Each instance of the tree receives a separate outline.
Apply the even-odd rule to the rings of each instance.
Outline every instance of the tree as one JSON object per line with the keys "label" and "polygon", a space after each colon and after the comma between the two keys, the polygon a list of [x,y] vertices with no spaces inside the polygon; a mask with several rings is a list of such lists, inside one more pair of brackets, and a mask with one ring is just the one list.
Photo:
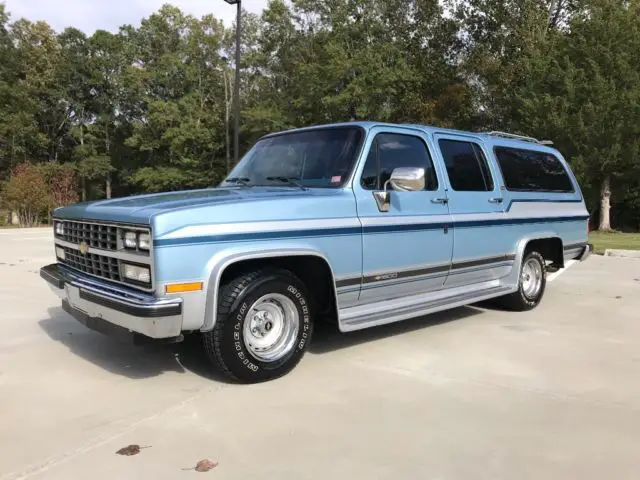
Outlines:
{"label": "tree", "polygon": [[461,47],[452,53],[456,56],[468,84],[473,90],[473,100],[476,113],[474,121],[476,127],[484,129],[517,130],[518,105],[513,101],[519,89],[526,89],[529,82],[527,67],[532,56],[537,55],[557,33],[566,31],[571,18],[581,10],[581,0],[445,0],[446,7],[454,16]]}
{"label": "tree", "polygon": [[61,164],[54,162],[38,164],[37,169],[43,177],[47,185],[51,200],[51,209],[63,206],[71,205],[79,200],[77,190],[76,173],[73,167],[68,164]]}
{"label": "tree", "polygon": [[202,22],[182,13],[176,8],[165,6],[158,13],[143,21],[140,30],[135,34],[136,50],[133,67],[128,68],[124,78],[125,86],[140,95],[144,102],[131,109],[131,133],[124,143],[139,154],[140,164],[129,176],[128,181],[148,191],[156,191],[160,188],[170,189],[204,187],[222,179],[224,171],[222,131],[224,123],[224,86],[219,67],[222,63],[219,52],[224,31],[221,24],[212,17],[205,17]]}
{"label": "tree", "polygon": [[3,195],[5,207],[17,213],[21,227],[30,227],[39,224],[40,219],[48,212],[52,205],[52,198],[48,187],[44,177],[38,169],[32,165],[28,164],[23,164],[14,168],[10,178],[4,187]]}
{"label": "tree", "polygon": [[[240,154],[265,133],[326,122],[369,120],[426,124],[470,130],[497,129],[552,139],[567,158],[579,178],[589,209],[600,212],[601,228],[637,226],[640,217],[639,124],[639,0],[271,0],[261,16],[242,11]],[[123,25],[116,33],[99,30],[88,36],[72,27],[56,33],[46,22],[13,21],[0,3],[0,181],[9,179],[15,166],[32,161],[50,180],[46,169],[73,168],[75,174],[65,173],[66,198],[72,198],[72,189],[84,200],[149,192],[206,187],[218,184],[230,167],[235,57],[235,25],[226,26],[211,14],[197,18],[167,4],[135,26]]]}
{"label": "tree", "polygon": [[536,55],[531,57],[525,73],[529,81],[517,94],[514,103],[519,109],[518,121],[522,129],[554,139],[559,147],[572,159],[587,191],[597,191],[600,230],[611,230],[610,213],[612,191],[629,182],[629,178],[638,178],[639,170],[640,138],[640,25],[638,18],[640,1],[593,0],[585,14],[574,17],[566,34],[559,35]]}

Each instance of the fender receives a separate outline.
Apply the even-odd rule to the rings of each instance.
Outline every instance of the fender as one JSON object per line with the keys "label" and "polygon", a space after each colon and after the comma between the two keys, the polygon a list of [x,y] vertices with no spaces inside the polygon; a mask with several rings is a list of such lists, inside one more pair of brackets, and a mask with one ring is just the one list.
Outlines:
{"label": "fender", "polygon": [[298,245],[281,245],[271,248],[265,248],[261,246],[241,246],[229,248],[216,253],[207,263],[204,290],[206,294],[206,300],[204,322],[200,331],[205,332],[213,330],[217,314],[218,294],[220,287],[220,282],[223,272],[232,264],[246,260],[299,256],[314,256],[322,259],[328,266],[330,271],[334,297],[337,306],[337,291],[335,281],[335,275],[328,259],[324,253],[308,245],[302,246]]}
{"label": "fender", "polygon": [[513,291],[517,290],[521,273],[522,262],[526,246],[530,241],[551,238],[558,238],[562,241],[561,237],[557,231],[550,230],[548,231],[543,231],[534,233],[521,238],[518,242],[516,246],[514,265],[512,271],[505,279],[505,284],[511,286]]}

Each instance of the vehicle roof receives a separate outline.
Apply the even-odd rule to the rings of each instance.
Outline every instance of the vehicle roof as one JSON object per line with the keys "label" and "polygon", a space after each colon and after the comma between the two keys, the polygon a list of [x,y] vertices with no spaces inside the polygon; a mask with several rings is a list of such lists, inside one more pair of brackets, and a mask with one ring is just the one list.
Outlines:
{"label": "vehicle roof", "polygon": [[544,151],[552,151],[558,154],[557,150],[548,144],[537,142],[524,136],[521,138],[514,138],[497,135],[491,135],[487,132],[477,132],[446,128],[442,128],[437,126],[420,124],[398,123],[379,122],[371,121],[353,121],[349,122],[343,122],[319,124],[303,127],[268,134],[261,138],[266,138],[292,132],[311,130],[320,128],[350,126],[358,126],[368,131],[375,127],[384,127],[403,128],[417,130],[430,134],[445,134],[472,137],[481,140],[485,143],[491,145],[517,146],[523,148],[534,149]]}

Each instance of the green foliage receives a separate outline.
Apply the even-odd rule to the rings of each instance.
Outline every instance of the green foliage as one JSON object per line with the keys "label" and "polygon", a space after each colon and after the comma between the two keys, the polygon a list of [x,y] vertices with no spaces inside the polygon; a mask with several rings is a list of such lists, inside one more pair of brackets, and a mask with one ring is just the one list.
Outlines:
{"label": "green foliage", "polygon": [[572,161],[584,184],[588,200],[595,210],[599,199],[601,182],[610,179],[621,198],[631,198],[626,188],[630,179],[640,179],[640,70],[640,22],[638,18],[640,2],[622,2],[615,0],[591,0],[588,14],[574,16],[566,33],[550,38],[529,55],[525,70],[528,81],[518,89],[514,97],[518,110],[514,118],[522,130],[554,140],[556,144]]}
{"label": "green foliage", "polygon": [[[242,12],[240,154],[266,132],[327,122],[361,120],[421,123],[472,130],[499,129],[552,139],[573,165],[592,213],[599,209],[606,179],[611,185],[612,221],[619,227],[640,227],[640,29],[638,0],[271,0],[261,16]],[[88,36],[73,27],[56,33],[45,22],[13,21],[0,3],[0,180],[8,180],[11,170],[29,160],[42,166],[48,183],[64,185],[65,194],[55,200],[56,205],[70,201],[74,191],[86,200],[106,196],[213,186],[223,178],[232,155],[235,25],[225,26],[211,14],[198,19],[166,4],[135,27],[128,25],[113,33],[100,30]]]}

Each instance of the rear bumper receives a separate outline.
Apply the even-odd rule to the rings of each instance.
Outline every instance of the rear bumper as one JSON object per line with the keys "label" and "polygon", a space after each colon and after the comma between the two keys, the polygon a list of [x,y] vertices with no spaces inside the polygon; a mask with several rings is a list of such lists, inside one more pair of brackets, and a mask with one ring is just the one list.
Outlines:
{"label": "rear bumper", "polygon": [[58,264],[51,264],[40,269],[40,276],[47,281],[52,291],[61,298],[63,308],[75,318],[89,328],[110,335],[123,337],[139,334],[152,339],[166,339],[179,338],[181,333],[183,308],[182,299],[159,299],[147,294],[130,291],[85,278]]}
{"label": "rear bumper", "polygon": [[584,247],[579,257],[578,258],[579,261],[584,261],[590,256],[593,251],[593,245],[589,243],[587,243]]}

